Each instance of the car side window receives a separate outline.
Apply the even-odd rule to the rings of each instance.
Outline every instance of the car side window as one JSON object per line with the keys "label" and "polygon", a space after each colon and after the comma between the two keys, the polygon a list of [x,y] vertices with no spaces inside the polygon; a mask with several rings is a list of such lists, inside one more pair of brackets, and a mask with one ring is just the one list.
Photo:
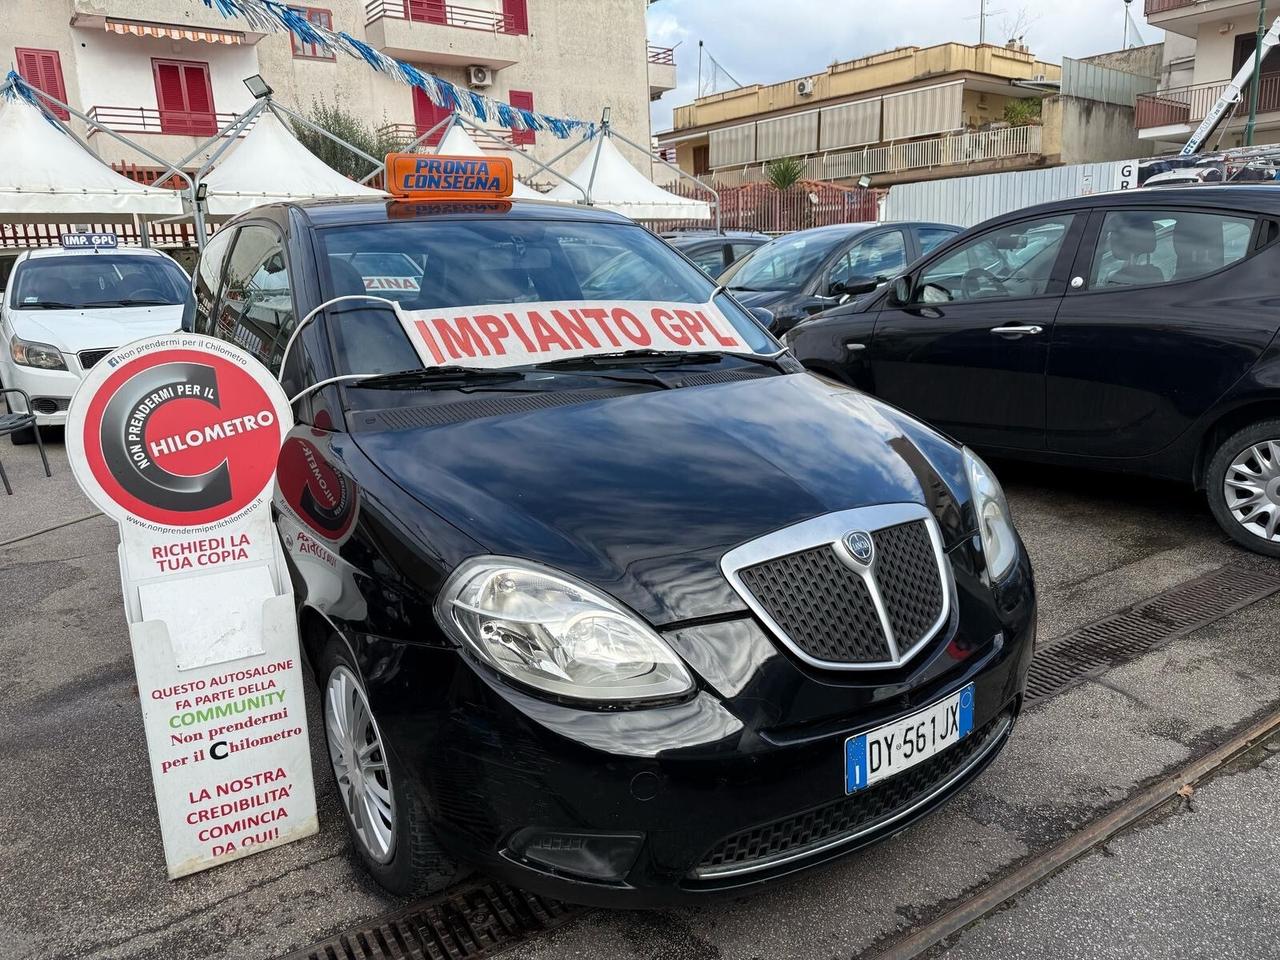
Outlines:
{"label": "car side window", "polygon": [[739,259],[745,256],[757,248],[761,244],[755,243],[734,243],[732,246],[732,262],[736,262]]}
{"label": "car side window", "polygon": [[294,326],[293,302],[282,237],[274,228],[258,224],[248,224],[238,231],[227,261],[224,291],[218,309],[214,335],[238,345],[253,355],[273,372],[277,372],[283,348]]}
{"label": "car side window", "polygon": [[725,268],[723,251],[724,247],[723,243],[696,250],[689,254],[690,259],[701,269],[710,276],[717,277]]}
{"label": "car side window", "polygon": [[926,267],[921,273],[916,286],[916,301],[927,304],[1039,296],[1049,291],[1053,268],[1074,218],[1072,214],[1060,215],[1005,225],[986,232],[961,245]]}
{"label": "car side window", "polygon": [[888,231],[855,243],[836,263],[829,272],[827,280],[828,292],[838,283],[847,284],[852,282],[892,278],[902,273],[907,264],[905,239],[901,231]]}
{"label": "car side window", "polygon": [[1113,289],[1119,287],[1152,285],[1192,279],[1215,271],[1247,257],[1254,226],[1253,218],[1223,214],[1175,210],[1109,211],[1104,217],[1090,273],[1090,289]]}
{"label": "car side window", "polygon": [[196,268],[193,281],[196,306],[194,328],[196,332],[214,336],[213,317],[226,254],[235,230],[225,229],[217,232],[206,243]]}
{"label": "car side window", "polygon": [[922,256],[929,253],[944,242],[956,236],[961,231],[935,227],[919,227],[916,232]]}

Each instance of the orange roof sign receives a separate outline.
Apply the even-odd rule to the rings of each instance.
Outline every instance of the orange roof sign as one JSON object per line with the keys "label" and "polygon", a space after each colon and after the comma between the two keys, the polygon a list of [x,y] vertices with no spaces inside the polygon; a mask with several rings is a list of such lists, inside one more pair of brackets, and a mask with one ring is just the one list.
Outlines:
{"label": "orange roof sign", "polygon": [[475,157],[393,153],[386,157],[387,190],[394,196],[409,199],[490,200],[510,197],[513,187],[513,168],[510,158],[481,156]]}

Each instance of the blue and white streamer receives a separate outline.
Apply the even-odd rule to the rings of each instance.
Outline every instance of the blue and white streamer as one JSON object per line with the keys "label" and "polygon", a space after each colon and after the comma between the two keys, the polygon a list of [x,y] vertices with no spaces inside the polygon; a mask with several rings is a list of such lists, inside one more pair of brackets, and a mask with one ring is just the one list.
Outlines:
{"label": "blue and white streamer", "polygon": [[270,32],[286,30],[302,42],[333,52],[337,51],[364,60],[373,68],[398,81],[422,90],[436,106],[467,114],[481,122],[493,120],[505,128],[517,130],[547,131],[564,140],[577,130],[588,138],[594,135],[596,124],[577,119],[557,117],[522,109],[461,87],[443,78],[424,72],[410,64],[389,57],[344,31],[335,31],[314,23],[279,0],[202,0],[205,6],[216,10],[225,17],[235,17],[247,21],[255,31]]}

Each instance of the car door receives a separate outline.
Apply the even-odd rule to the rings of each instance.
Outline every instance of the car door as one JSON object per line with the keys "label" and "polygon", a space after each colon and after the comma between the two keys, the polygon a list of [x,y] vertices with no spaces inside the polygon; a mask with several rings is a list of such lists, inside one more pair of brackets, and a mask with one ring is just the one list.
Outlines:
{"label": "car door", "polygon": [[1135,206],[1094,211],[1052,333],[1047,382],[1047,413],[1050,450],[1095,458],[1131,458],[1154,454],[1174,441],[1248,370],[1271,339],[1277,324],[1274,304],[1276,249],[1265,246],[1278,229],[1274,221],[1259,219],[1247,212],[1200,206]]}
{"label": "car door", "polygon": [[891,293],[877,319],[868,359],[874,392],[962,440],[983,447],[1036,450],[1045,446],[1045,383],[1048,336],[1065,289],[1067,276],[1086,218],[1069,211],[1004,223],[940,249],[908,279],[909,295],[904,303]]}

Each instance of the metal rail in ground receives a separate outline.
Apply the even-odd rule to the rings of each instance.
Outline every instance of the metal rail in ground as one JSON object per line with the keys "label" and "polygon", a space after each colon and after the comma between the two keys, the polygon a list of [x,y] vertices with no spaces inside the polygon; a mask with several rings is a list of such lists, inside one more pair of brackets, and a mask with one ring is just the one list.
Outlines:
{"label": "metal rail in ground", "polygon": [[1185,767],[1131,798],[1057,845],[958,904],[941,917],[868,958],[872,960],[914,960],[999,908],[1004,904],[1176,798],[1186,786],[1195,787],[1228,763],[1280,731],[1280,711],[1276,711]]}

